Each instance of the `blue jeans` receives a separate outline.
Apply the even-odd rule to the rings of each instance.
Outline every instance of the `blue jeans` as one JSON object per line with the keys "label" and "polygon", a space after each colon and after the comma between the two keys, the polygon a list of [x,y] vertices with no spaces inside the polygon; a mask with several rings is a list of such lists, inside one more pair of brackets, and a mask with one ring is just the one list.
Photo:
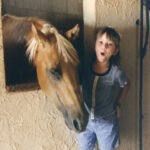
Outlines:
{"label": "blue jeans", "polygon": [[85,131],[81,132],[78,136],[78,144],[79,150],[93,150],[95,146],[96,141],[97,141],[99,146],[100,150],[114,150],[118,147],[120,142],[119,137],[119,125],[118,120],[115,114],[112,114],[104,118],[97,118],[93,120],[89,119],[87,126]]}

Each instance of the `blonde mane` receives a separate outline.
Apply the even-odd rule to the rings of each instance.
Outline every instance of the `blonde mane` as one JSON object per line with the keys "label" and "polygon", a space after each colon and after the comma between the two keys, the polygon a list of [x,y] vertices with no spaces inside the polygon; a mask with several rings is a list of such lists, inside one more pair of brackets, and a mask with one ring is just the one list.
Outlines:
{"label": "blonde mane", "polygon": [[[47,23],[45,23],[44,25],[43,23],[41,30],[39,31],[45,35],[54,34],[56,38],[56,40],[58,51],[61,56],[63,56],[65,62],[68,63],[69,63],[69,62],[74,64],[75,65],[79,64],[79,59],[77,53],[77,52],[71,43],[66,39],[58,32],[56,28],[51,25]],[[33,62],[32,61],[34,60],[36,52],[37,49],[39,44],[40,44],[41,40],[39,40],[40,38],[37,33],[38,32],[39,32],[35,25],[33,23],[32,26],[32,37],[27,43],[27,49],[26,54],[28,55],[29,59],[29,61]],[[42,44],[44,44],[44,39],[43,42]]]}

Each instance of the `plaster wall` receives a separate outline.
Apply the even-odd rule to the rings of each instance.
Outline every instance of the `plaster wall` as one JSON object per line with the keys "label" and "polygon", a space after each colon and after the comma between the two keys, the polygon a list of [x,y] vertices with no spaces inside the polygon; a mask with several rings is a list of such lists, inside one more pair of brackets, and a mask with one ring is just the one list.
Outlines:
{"label": "plaster wall", "polygon": [[97,7],[96,26],[101,26],[108,25],[114,27],[118,30],[121,35],[121,49],[120,47],[121,57],[122,67],[125,71],[131,82],[131,86],[128,95],[125,100],[122,106],[121,111],[122,109],[122,114],[120,119],[121,139],[121,145],[120,149],[123,150],[138,150],[138,68],[138,58],[139,60],[138,45],[137,36],[139,35],[136,24],[136,20],[139,19],[140,13],[139,9],[140,7],[140,1],[138,0],[125,0],[127,1],[121,0],[120,1],[116,0],[111,1],[109,0],[97,0],[97,4],[96,5]]}
{"label": "plaster wall", "polygon": [[149,128],[150,122],[150,113],[149,109],[150,107],[150,103],[149,99],[150,97],[150,93],[148,92],[150,89],[150,67],[149,69],[150,61],[150,49],[148,49],[148,51],[145,57],[144,64],[144,73],[143,77],[144,75],[143,92],[143,118],[144,116],[143,121],[143,134],[144,150],[149,149],[150,143],[149,138],[150,140],[150,132]]}
{"label": "plaster wall", "polygon": [[[42,92],[41,90],[28,91],[24,91],[16,93],[6,93],[4,86],[4,70],[3,49],[2,42],[0,42],[0,149],[5,150],[62,150],[77,150],[76,135],[75,133],[68,130],[64,123],[63,119],[61,115],[49,100]],[[88,57],[92,48],[92,44],[94,35],[94,31],[95,27],[107,25],[115,27],[120,33],[122,37],[121,46],[121,57],[122,67],[125,71],[130,79],[131,85],[128,95],[125,100],[122,106],[122,112],[120,120],[121,138],[121,146],[118,150],[138,150],[138,92],[138,63],[139,59],[138,38],[139,33],[138,28],[136,25],[136,20],[139,19],[140,13],[140,0],[119,0],[83,0],[84,16],[84,22],[85,30],[84,35],[85,39],[85,53],[86,57]],[[148,139],[150,134],[148,128],[150,122],[148,118],[149,103],[148,99],[150,96],[147,89],[150,89],[149,84],[149,79],[150,71],[148,66],[149,62],[149,52],[148,52],[145,59],[144,86],[145,90],[144,99],[144,113],[146,122],[144,125],[144,150],[149,149],[149,143]],[[0,22],[0,41],[2,41],[1,26]]]}
{"label": "plaster wall", "polygon": [[[95,43],[93,42],[94,36],[94,29],[98,27],[107,26],[111,26],[117,29],[121,36],[121,46],[120,50],[121,56],[121,65],[124,70],[129,78],[131,82],[131,86],[128,94],[121,108],[120,128],[121,130],[121,145],[119,150],[139,150],[138,139],[138,86],[139,78],[138,74],[139,74],[138,70],[139,56],[139,47],[138,43],[139,33],[139,27],[135,25],[137,20],[140,16],[140,0],[125,0],[127,1],[122,0],[118,1],[119,0],[95,0],[91,2],[89,6],[85,3],[89,3],[85,0],[83,4],[87,5],[84,12],[85,34],[85,51],[87,59],[90,57],[90,54],[93,49],[92,45]],[[93,18],[90,20],[91,15]]]}
{"label": "plaster wall", "polygon": [[149,128],[150,124],[150,110],[149,112],[150,108],[150,91],[149,93],[150,87],[150,40],[149,38],[149,43],[146,55],[145,55],[143,63],[143,143],[144,143],[143,145],[143,149],[145,150],[149,149],[150,145],[150,132]]}
{"label": "plaster wall", "polygon": [[[8,93],[5,89],[4,61],[3,53],[2,36],[2,26],[0,21],[0,150],[69,150],[69,149],[73,150],[77,150],[76,138],[76,134],[68,129],[65,124],[62,116],[55,107],[50,101],[43,93],[41,90],[26,91],[16,92],[10,92]],[[0,7],[2,4],[0,0]],[[1,21],[1,15],[0,16]],[[1,14],[1,9],[0,13]]]}

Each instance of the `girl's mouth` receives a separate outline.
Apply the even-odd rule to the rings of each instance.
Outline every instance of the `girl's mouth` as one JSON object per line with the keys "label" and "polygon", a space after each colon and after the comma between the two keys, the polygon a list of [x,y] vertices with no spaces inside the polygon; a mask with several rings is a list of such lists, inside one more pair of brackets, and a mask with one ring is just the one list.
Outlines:
{"label": "girl's mouth", "polygon": [[99,53],[103,56],[106,54],[103,52]]}

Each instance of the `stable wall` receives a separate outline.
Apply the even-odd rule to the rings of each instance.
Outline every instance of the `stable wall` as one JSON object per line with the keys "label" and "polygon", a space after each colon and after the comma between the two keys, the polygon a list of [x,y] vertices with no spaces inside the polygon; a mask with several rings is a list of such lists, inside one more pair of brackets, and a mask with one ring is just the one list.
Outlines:
{"label": "stable wall", "polygon": [[[121,145],[119,150],[139,150],[138,127],[138,100],[139,92],[138,88],[139,80],[139,71],[138,67],[139,59],[139,54],[138,37],[139,33],[138,28],[136,25],[137,18],[138,20],[140,16],[140,0],[119,0],[121,1],[115,0],[92,0],[94,1],[87,0],[83,0],[84,10],[84,14],[85,32],[84,30],[85,38],[85,55],[87,60],[90,54],[93,49],[94,29],[98,27],[107,26],[111,26],[117,29],[121,35],[121,46],[120,50],[121,54],[121,61],[122,67],[125,71],[129,78],[131,82],[131,86],[128,94],[121,108],[120,128],[121,130]],[[144,130],[148,131],[148,128],[144,128]],[[149,149],[148,147],[143,150]]]}
{"label": "stable wall", "polygon": [[150,132],[149,128],[150,124],[150,91],[149,93],[150,87],[150,66],[149,68],[150,64],[150,48],[148,48],[148,51],[145,57],[144,64],[144,68],[143,66],[144,70],[143,73],[144,73],[143,75],[144,79],[143,88],[143,141],[144,145],[143,146],[144,148],[142,149],[147,150],[148,150],[150,146]]}
{"label": "stable wall", "polygon": [[[68,130],[65,125],[62,117],[59,113],[42,92],[41,90],[37,90],[25,92],[13,93],[7,93],[5,90],[4,76],[3,49],[2,42],[0,42],[0,105],[0,149],[5,150],[62,150],[77,150],[76,135],[75,133]],[[136,20],[139,19],[140,13],[140,0],[112,0],[114,1],[106,0],[83,0],[85,33],[85,54],[87,58],[92,48],[93,35],[95,27],[106,25],[113,26],[119,31],[122,36],[121,49],[121,56],[122,66],[131,80],[131,86],[128,94],[121,108],[122,112],[120,120],[121,138],[121,146],[119,150],[139,150],[138,124],[138,97],[139,93],[138,89],[139,79],[138,73],[139,53],[138,42],[137,38],[139,34],[136,25]],[[150,103],[149,99],[150,95],[148,91],[150,88],[149,76],[150,78],[149,60],[150,54],[148,50],[144,64],[144,80],[143,109],[144,113],[143,136],[143,150],[148,150],[150,146],[149,139],[150,134],[149,126],[150,122],[149,117],[149,109]],[[2,41],[1,31],[0,29],[0,41]]]}
{"label": "stable wall", "polygon": [[[75,1],[73,0],[32,0],[33,1],[29,0],[2,0],[3,5],[2,9],[2,13],[4,14],[9,12],[10,13],[15,15],[24,16],[37,16],[41,18],[47,19],[47,20],[51,21],[52,24],[62,29],[67,26],[64,25],[66,25],[73,24],[76,20],[81,21],[82,19],[83,10],[82,7],[82,0]],[[75,9],[72,9],[73,8]]]}
{"label": "stable wall", "polygon": [[[0,21],[0,150],[69,150],[69,149],[73,150],[77,150],[76,138],[76,134],[68,129],[65,124],[62,116],[52,103],[50,101],[40,89],[30,91],[26,91],[22,89],[22,91],[18,92],[7,92],[5,89],[5,78],[3,49],[2,40],[2,27]],[[14,12],[19,10],[12,9]],[[0,0],[0,8],[2,4]],[[9,1],[11,5],[15,5]],[[1,15],[0,16],[1,21]],[[1,14],[1,9],[0,13]]]}
{"label": "stable wall", "polygon": [[150,91],[149,93],[150,89],[150,40],[149,38],[149,43],[146,55],[145,55],[143,63],[143,150],[148,150],[150,146],[150,128],[149,130],[150,124]]}
{"label": "stable wall", "polygon": [[111,1],[107,0],[108,1],[102,0],[97,0],[97,17],[96,26],[107,25],[115,27],[119,32],[121,35],[121,46],[120,50],[121,54],[121,59],[122,67],[125,71],[131,82],[131,87],[130,87],[128,95],[125,100],[121,108],[122,111],[120,120],[121,138],[121,145],[120,150],[137,150],[139,149],[138,142],[138,79],[139,81],[138,74],[138,63],[139,55],[138,51],[139,51],[138,47],[137,38],[138,34],[137,31],[136,22],[140,15],[139,10],[140,4],[138,0],[125,0],[127,1],[121,0],[122,1],[115,0]]}

